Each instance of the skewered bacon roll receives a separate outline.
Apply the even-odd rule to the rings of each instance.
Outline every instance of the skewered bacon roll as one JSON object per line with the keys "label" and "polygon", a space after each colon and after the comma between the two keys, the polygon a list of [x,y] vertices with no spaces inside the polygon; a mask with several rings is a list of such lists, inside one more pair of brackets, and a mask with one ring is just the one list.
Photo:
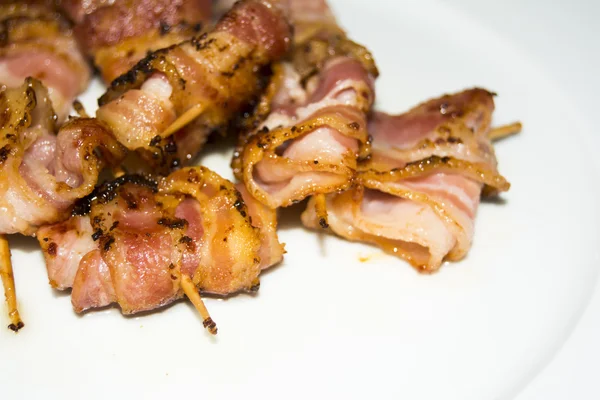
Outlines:
{"label": "skewered bacon roll", "polygon": [[[456,261],[465,257],[471,245],[474,232],[474,221],[481,194],[495,194],[509,189],[510,185],[498,172],[496,159],[490,136],[494,131],[490,130],[492,114],[494,109],[493,94],[483,89],[471,89],[457,94],[444,96],[424,103],[402,115],[392,116],[377,112],[369,124],[369,131],[373,138],[371,158],[360,166],[359,185],[346,193],[327,195],[326,204],[331,231],[347,239],[374,243],[386,251],[407,260],[416,267],[430,271],[438,269],[444,260]],[[310,205],[302,216],[303,224],[314,229],[319,226],[319,217]]]}
{"label": "skewered bacon roll", "polygon": [[71,108],[71,104],[75,97],[87,87],[90,77],[89,67],[80,53],[68,23],[54,10],[42,2],[26,1],[0,4],[0,84],[12,88],[21,86],[26,77],[33,77],[41,80],[48,89],[49,95],[60,121],[64,120]]}
{"label": "skewered bacon roll", "polygon": [[93,190],[102,166],[106,163],[117,164],[124,156],[124,149],[112,136],[105,126],[93,119],[72,119],[61,128],[57,136],[53,133],[56,119],[47,90],[35,79],[28,77],[21,87],[6,89],[0,92],[0,176],[0,211],[0,277],[3,284],[11,322],[8,328],[17,331],[24,326],[19,316],[9,248],[5,234],[19,233],[32,235],[41,224],[53,223],[68,217],[70,208],[77,199],[85,196]]}
{"label": "skewered bacon roll", "polygon": [[105,0],[90,1],[86,0],[69,0],[62,2],[62,7],[76,24],[75,31],[76,37],[84,51],[94,59],[94,63],[99,69],[104,80],[110,82],[130,69],[149,52],[180,43],[199,33],[210,22],[212,5],[210,0],[128,0],[113,2]]}
{"label": "skewered bacon roll", "polygon": [[[246,0],[238,3],[219,21],[213,31],[176,46],[154,52],[138,63],[135,68],[114,81],[105,95],[99,101],[100,107],[96,116],[109,125],[121,143],[131,150],[138,150],[151,164],[169,167],[177,166],[190,160],[199,150],[209,133],[225,128],[230,119],[246,105],[260,95],[268,79],[270,64],[286,54],[291,39],[291,29],[284,16],[285,8],[279,6],[277,1],[265,1]],[[181,129],[193,119],[192,124]]]}
{"label": "skewered bacon roll", "polygon": [[[356,176],[357,160],[369,154],[369,138],[367,132],[367,115],[374,101],[374,80],[378,73],[372,57],[365,48],[349,40],[336,24],[324,1],[291,1],[292,17],[295,29],[301,36],[296,38],[296,45],[291,64],[281,65],[280,88],[273,98],[271,113],[257,130],[243,139],[247,142],[240,147],[232,164],[236,176],[244,182],[249,192],[260,201],[272,208],[288,206],[312,195],[336,192],[349,188]],[[326,24],[312,15],[317,9],[327,11],[319,15],[328,17]]]}
{"label": "skewered bacon roll", "polygon": [[0,109],[6,110],[0,122],[0,207],[2,214],[0,221],[0,234],[20,233],[31,236],[40,225],[57,222],[69,216],[71,207],[76,200],[89,194],[95,187],[100,171],[105,164],[117,164],[124,156],[124,150],[104,125],[95,119],[83,118],[70,119],[55,135],[55,116],[46,89],[36,79],[28,78],[20,87],[0,92]]}
{"label": "skewered bacon roll", "polygon": [[36,235],[43,249],[51,285],[58,289],[72,288],[72,303],[75,311],[81,312],[87,309],[118,303],[123,313],[128,314],[158,308],[182,297],[185,291],[184,282],[193,282],[194,291],[227,295],[243,290],[257,290],[259,282],[258,277],[261,271],[281,261],[284,251],[277,239],[274,211],[266,208],[245,193],[237,191],[233,184],[204,167],[185,168],[173,173],[157,184],[140,176],[124,176],[99,188],[87,203],[82,203],[83,214],[61,223],[41,228]]}

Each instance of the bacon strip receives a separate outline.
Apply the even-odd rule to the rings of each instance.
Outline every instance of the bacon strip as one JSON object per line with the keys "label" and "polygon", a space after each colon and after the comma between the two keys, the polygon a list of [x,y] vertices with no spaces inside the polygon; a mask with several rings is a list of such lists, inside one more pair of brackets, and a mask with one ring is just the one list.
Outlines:
{"label": "bacon strip", "polygon": [[110,82],[130,69],[150,52],[182,42],[197,34],[210,22],[212,7],[210,0],[194,0],[190,1],[178,0],[129,0],[114,2],[103,0],[88,1],[78,0],[62,2],[62,7],[76,23],[75,34],[81,46],[94,60],[106,82]]}
{"label": "bacon strip", "polygon": [[[369,127],[373,140],[371,158],[361,164],[358,185],[346,193],[329,195],[326,200],[329,226],[333,232],[350,240],[374,243],[389,252],[405,259],[418,268],[430,271],[438,269],[444,260],[456,261],[465,257],[471,245],[474,232],[474,219],[483,187],[486,194],[493,194],[510,189],[510,184],[497,172],[497,163],[489,136],[493,107],[493,94],[481,89],[471,89],[457,94],[444,96],[424,103],[401,115],[391,116],[381,113],[375,113]],[[319,217],[314,210],[314,199],[301,218],[305,226],[318,229]]]}
{"label": "bacon strip", "polygon": [[[297,42],[292,64],[281,65],[280,90],[273,96],[270,114],[256,131],[244,137],[233,166],[237,177],[244,182],[249,192],[264,204],[272,208],[288,206],[309,196],[321,193],[331,193],[349,188],[356,176],[357,160],[368,155],[369,151],[366,117],[374,100],[373,83],[378,73],[371,56],[366,49],[348,40],[333,19],[324,1],[291,1],[292,18],[297,32],[302,32],[302,39],[295,38]],[[323,24],[323,17],[327,18],[327,24]],[[313,13],[320,13],[316,19]]]}
{"label": "bacon strip", "polygon": [[58,135],[54,134],[54,113],[46,90],[39,81],[28,78],[20,88],[0,91],[0,108],[8,111],[0,122],[0,205],[3,214],[0,220],[0,233],[9,234],[14,233],[33,234],[40,225],[56,222],[68,217],[74,202],[92,191],[97,182],[99,173],[105,164],[117,164],[124,156],[124,151],[104,125],[93,119],[84,118],[72,119],[61,128]]}
{"label": "bacon strip", "polygon": [[76,312],[117,303],[125,314],[149,310],[163,306],[183,296],[181,284],[182,276],[190,276],[195,286],[203,292],[226,295],[245,290],[257,290],[259,282],[258,277],[261,271],[281,261],[284,247],[277,241],[275,213],[249,198],[250,207],[246,206],[243,196],[232,183],[203,167],[181,169],[163,179],[158,185],[141,177],[125,176],[100,187],[88,201],[89,213],[55,225],[41,228],[37,236],[44,251],[49,276],[57,290],[72,287],[72,302]]}
{"label": "bacon strip", "polygon": [[404,114],[393,116],[382,113],[374,113],[369,128],[373,137],[373,156],[368,167],[379,170],[386,170],[404,166],[404,164],[425,159],[435,155],[439,157],[451,157],[479,164],[486,164],[495,169],[496,161],[493,148],[487,134],[491,125],[491,117],[494,109],[493,94],[483,89],[475,88],[453,95],[446,95],[421,104]]}
{"label": "bacon strip", "polygon": [[0,5],[0,37],[0,82],[10,88],[19,87],[27,76],[39,79],[48,87],[49,95],[60,121],[64,120],[71,108],[71,103],[78,94],[84,91],[90,80],[90,69],[79,51],[68,24],[60,15],[51,8],[40,4],[28,4],[28,2],[17,2]]}
{"label": "bacon strip", "polygon": [[[137,64],[135,68],[114,81],[105,95],[101,97],[97,117],[108,124],[113,130],[117,138],[131,150],[138,150],[151,164],[170,168],[189,161],[199,150],[209,133],[224,129],[234,116],[261,93],[267,82],[269,65],[286,54],[290,41],[291,29],[276,2],[247,0],[239,3],[223,17],[211,32],[178,45],[152,53]],[[179,129],[193,120],[192,125]],[[188,140],[191,134],[196,139]],[[185,142],[186,147],[178,145]]]}

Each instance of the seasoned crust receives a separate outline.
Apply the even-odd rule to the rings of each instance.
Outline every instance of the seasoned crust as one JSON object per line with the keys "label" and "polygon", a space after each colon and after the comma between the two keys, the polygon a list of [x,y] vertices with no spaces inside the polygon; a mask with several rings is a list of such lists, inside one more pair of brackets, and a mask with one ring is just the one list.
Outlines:
{"label": "seasoned crust", "polygon": [[72,212],[72,216],[81,216],[89,214],[92,203],[97,202],[101,204],[105,204],[111,201],[117,196],[119,188],[120,188],[127,184],[146,187],[155,192],[157,191],[157,182],[148,177],[136,174],[132,174],[130,175],[125,175],[110,181],[105,182],[94,189],[94,191],[87,196],[77,201]]}

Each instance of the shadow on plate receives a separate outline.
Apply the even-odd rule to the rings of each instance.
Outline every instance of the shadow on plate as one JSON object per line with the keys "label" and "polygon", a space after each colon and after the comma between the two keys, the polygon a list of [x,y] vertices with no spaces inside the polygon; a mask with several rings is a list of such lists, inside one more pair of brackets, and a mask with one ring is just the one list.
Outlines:
{"label": "shadow on plate", "polygon": [[481,200],[482,203],[496,205],[502,206],[506,205],[509,201],[505,198],[500,196],[495,196],[491,197],[482,197]]}
{"label": "shadow on plate", "polygon": [[237,143],[237,137],[234,135],[223,136],[219,134],[211,134],[208,138],[206,144],[202,150],[194,159],[192,163],[194,165],[203,165],[204,159],[210,156],[217,155],[226,158],[230,161],[235,147]]}
{"label": "shadow on plate", "polygon": [[278,209],[278,231],[284,231],[301,227],[303,227],[301,220],[301,216],[302,212],[306,209],[307,201],[303,201],[289,207],[283,208]]}
{"label": "shadow on plate", "polygon": [[25,236],[18,234],[8,235],[9,246],[13,250],[19,250],[29,254],[30,253],[35,252],[40,250],[39,243],[35,237]]}

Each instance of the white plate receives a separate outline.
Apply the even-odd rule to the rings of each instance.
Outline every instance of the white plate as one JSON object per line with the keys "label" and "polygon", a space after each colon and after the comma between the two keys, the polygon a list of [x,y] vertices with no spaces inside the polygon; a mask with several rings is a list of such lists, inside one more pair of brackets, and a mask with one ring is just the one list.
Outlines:
{"label": "white plate", "polygon": [[[598,271],[598,210],[597,177],[585,156],[588,131],[576,109],[538,63],[515,42],[509,41],[441,1],[330,1],[353,38],[371,48],[383,73],[377,84],[379,108],[395,113],[428,98],[478,84],[499,93],[495,122],[499,124],[519,119],[526,125],[521,136],[496,145],[501,171],[514,184],[501,203],[484,203],[479,210],[474,245],[466,261],[444,266],[439,274],[422,276],[404,262],[382,254],[376,249],[306,232],[298,223],[298,210],[285,211],[280,238],[287,243],[288,254],[285,263],[264,275],[259,296],[242,295],[225,300],[207,299],[207,304],[220,329],[217,339],[206,335],[191,305],[181,302],[162,311],[138,317],[122,317],[116,309],[77,316],[71,309],[69,296],[50,289],[41,256],[34,240],[16,237],[11,240],[21,311],[27,325],[17,336],[0,328],[0,388],[6,398],[76,398],[103,399],[108,396],[146,398],[182,397],[231,398],[239,396],[269,398],[334,398],[495,399],[514,397],[551,358],[573,328],[594,289]],[[228,157],[216,148],[205,157],[205,164],[229,177]],[[101,89],[96,85],[83,99],[89,109]],[[359,262],[361,256],[370,256],[369,262]],[[8,324],[2,313],[0,324]]]}

